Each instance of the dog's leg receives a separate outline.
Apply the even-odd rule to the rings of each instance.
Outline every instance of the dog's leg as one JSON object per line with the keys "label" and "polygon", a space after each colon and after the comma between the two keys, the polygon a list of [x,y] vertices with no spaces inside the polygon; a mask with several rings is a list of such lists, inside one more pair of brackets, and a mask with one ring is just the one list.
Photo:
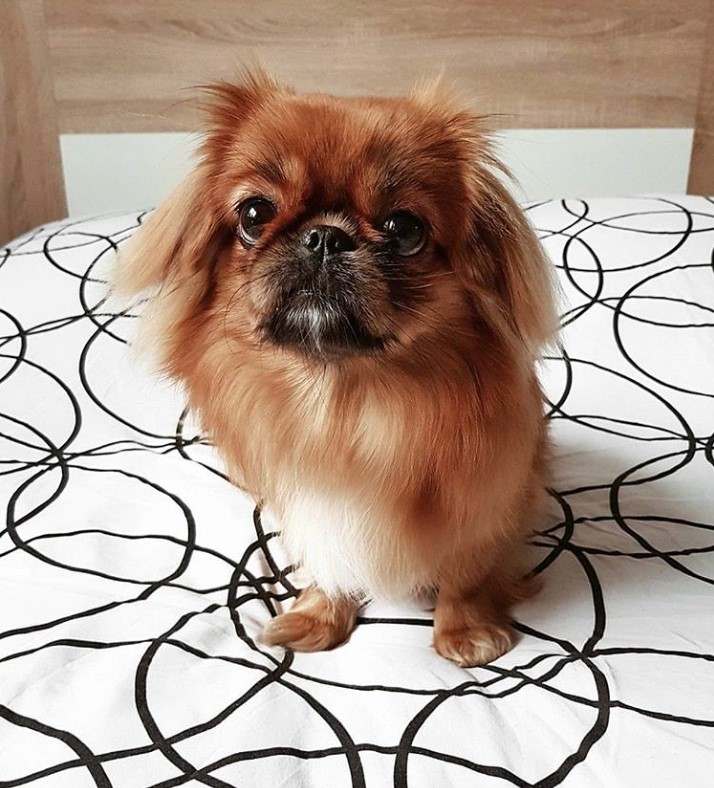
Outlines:
{"label": "dog's leg", "polygon": [[261,640],[268,645],[278,645],[298,651],[312,652],[331,649],[346,641],[354,629],[359,603],[351,597],[330,598],[316,586],[310,586],[301,592],[293,606],[289,611],[274,618],[264,629]]}
{"label": "dog's leg", "polygon": [[[475,667],[492,661],[508,651],[516,644],[517,636],[511,625],[510,611],[513,605],[534,595],[540,590],[541,581],[527,574],[526,536],[534,524],[540,521],[546,505],[543,464],[537,459],[527,486],[518,485],[510,505],[504,505],[503,483],[492,482],[495,497],[490,506],[480,497],[481,513],[474,521],[483,525],[464,531],[464,544],[440,567],[437,598],[434,616],[434,647],[439,654],[463,667]],[[542,457],[545,450],[541,447],[536,457]]]}
{"label": "dog's leg", "polygon": [[507,573],[494,566],[483,578],[459,579],[455,577],[444,579],[439,588],[434,616],[434,647],[439,654],[463,667],[473,667],[488,663],[510,650],[516,643],[516,633],[510,625],[509,609],[515,602],[533,595],[537,590],[537,583]]}

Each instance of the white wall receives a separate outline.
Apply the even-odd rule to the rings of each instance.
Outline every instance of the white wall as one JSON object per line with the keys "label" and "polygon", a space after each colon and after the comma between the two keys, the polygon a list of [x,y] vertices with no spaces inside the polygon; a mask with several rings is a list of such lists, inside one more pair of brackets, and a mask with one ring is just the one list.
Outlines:
{"label": "white wall", "polygon": [[[521,186],[516,193],[521,200],[539,200],[544,198],[655,193],[681,193],[685,192],[693,133],[692,129],[579,129],[575,130],[517,130],[502,132],[497,138],[502,157],[513,172]],[[61,136],[61,146],[70,215],[75,216],[151,207],[157,204],[189,169],[197,140],[195,136],[178,133],[154,134],[78,134]]]}

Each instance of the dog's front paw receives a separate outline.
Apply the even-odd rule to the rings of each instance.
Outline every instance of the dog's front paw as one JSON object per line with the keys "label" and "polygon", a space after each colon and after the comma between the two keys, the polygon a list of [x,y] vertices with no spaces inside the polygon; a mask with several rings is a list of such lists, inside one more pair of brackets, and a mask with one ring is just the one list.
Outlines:
{"label": "dog's front paw", "polygon": [[333,625],[319,617],[298,612],[288,612],[275,617],[265,628],[261,637],[262,642],[268,645],[278,645],[298,651],[312,652],[331,649],[343,642],[349,634],[341,632]]}
{"label": "dog's front paw", "polygon": [[481,624],[473,626],[439,632],[435,635],[434,642],[435,649],[438,653],[461,667],[474,667],[486,664],[494,660],[511,649],[515,643],[515,633],[509,625],[493,624]]}
{"label": "dog's front paw", "polygon": [[344,598],[336,599],[329,598],[317,588],[311,587],[302,592],[290,611],[277,616],[265,627],[260,640],[267,645],[277,645],[297,651],[310,652],[333,649],[348,639],[355,625],[357,607],[353,600]]}

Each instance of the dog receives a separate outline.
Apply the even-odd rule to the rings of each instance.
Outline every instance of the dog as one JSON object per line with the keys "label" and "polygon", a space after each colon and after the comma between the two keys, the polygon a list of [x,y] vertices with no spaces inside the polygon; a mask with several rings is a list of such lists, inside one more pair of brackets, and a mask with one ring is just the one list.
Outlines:
{"label": "dog", "polygon": [[435,594],[434,648],[460,666],[481,666],[506,652],[515,643],[508,610],[532,592],[519,556],[544,500],[549,445],[535,363],[556,332],[556,320],[550,268],[531,226],[497,174],[503,169],[492,150],[485,119],[464,108],[440,84],[422,85],[403,98],[340,98],[322,94],[298,94],[259,70],[204,88],[204,134],[196,167],[121,250],[116,288],[126,294],[155,291],[143,323],[164,372],[185,385],[191,405],[224,459],[231,479],[274,514],[290,557],[311,579],[290,610],[274,617],[261,636],[265,643],[303,651],[330,649],[350,638],[361,604],[373,596],[398,599],[421,590]]}

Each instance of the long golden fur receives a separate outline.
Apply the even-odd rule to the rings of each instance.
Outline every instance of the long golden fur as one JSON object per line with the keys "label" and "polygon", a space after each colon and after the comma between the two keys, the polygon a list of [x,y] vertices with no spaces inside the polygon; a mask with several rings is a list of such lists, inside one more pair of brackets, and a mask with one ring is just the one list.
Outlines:
{"label": "long golden fur", "polygon": [[[295,94],[260,72],[208,88],[206,133],[196,169],[152,215],[121,252],[117,288],[125,294],[157,289],[145,323],[165,372],[185,383],[193,406],[226,462],[233,480],[274,512],[289,550],[315,580],[290,611],[275,618],[263,635],[265,642],[306,650],[331,648],[350,636],[359,604],[370,595],[400,596],[424,588],[436,590],[435,648],[460,665],[483,664],[512,646],[508,607],[527,593],[517,556],[543,495],[546,436],[534,363],[554,332],[555,319],[549,269],[532,228],[500,181],[481,118],[461,108],[437,87],[422,87],[406,98],[347,98]],[[343,228],[369,250],[384,242],[379,223],[388,210],[406,209],[422,217],[430,235],[423,251],[396,263],[398,272],[386,275],[368,252],[353,258],[359,283],[359,318],[371,335],[386,339],[379,347],[332,357],[270,342],[263,329],[268,315],[279,308],[273,282],[289,274],[291,232],[314,221]],[[253,194],[269,199],[278,210],[257,246],[247,247],[237,237],[237,206]]]}

